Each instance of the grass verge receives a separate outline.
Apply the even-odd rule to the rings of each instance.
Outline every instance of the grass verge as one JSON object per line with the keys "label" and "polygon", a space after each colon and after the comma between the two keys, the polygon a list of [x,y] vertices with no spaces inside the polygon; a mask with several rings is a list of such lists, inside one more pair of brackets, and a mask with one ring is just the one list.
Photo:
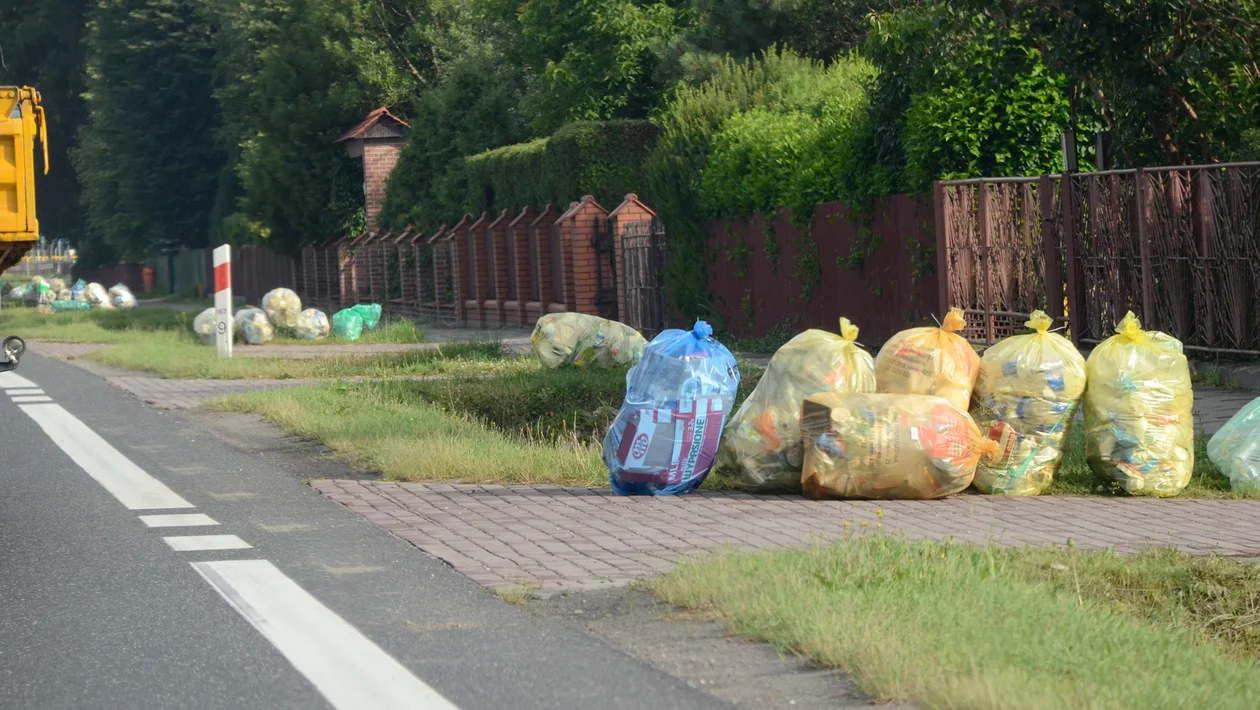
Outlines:
{"label": "grass verge", "polygon": [[379,378],[466,374],[485,375],[538,367],[532,359],[516,356],[508,351],[499,343],[464,343],[445,345],[434,349],[372,355],[339,355],[314,358],[240,357],[224,360],[217,358],[213,349],[195,342],[179,333],[154,333],[139,342],[127,342],[111,348],[90,353],[84,357],[109,367],[152,373],[166,378],[185,379],[289,379],[362,377]]}
{"label": "grass verge", "polygon": [[443,411],[440,407],[418,400],[402,401],[391,394],[397,390],[372,383],[356,384],[344,383],[233,395],[210,404],[222,410],[254,413],[280,426],[290,435],[320,443],[382,474],[386,480],[407,481],[446,480],[508,484],[550,483],[577,486],[606,485],[606,474],[598,447],[576,440],[563,447],[549,442],[534,442],[497,431],[468,416]]}
{"label": "grass verge", "polygon": [[1250,656],[1257,650],[1257,601],[1260,597],[1260,569],[1219,558],[1195,558],[1160,550],[1129,559],[1107,552],[958,546],[869,535],[806,551],[774,553],[731,553],[683,563],[652,586],[667,602],[710,611],[734,633],[763,640],[852,673],[865,691],[880,698],[908,699],[924,707],[1009,708],[1260,708],[1260,674]]}

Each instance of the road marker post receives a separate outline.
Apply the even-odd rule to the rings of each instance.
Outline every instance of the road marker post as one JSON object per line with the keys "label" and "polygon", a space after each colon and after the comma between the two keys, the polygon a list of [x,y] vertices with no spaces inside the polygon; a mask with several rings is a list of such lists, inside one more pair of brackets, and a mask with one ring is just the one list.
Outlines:
{"label": "road marker post", "polygon": [[232,312],[231,270],[230,245],[223,245],[213,250],[214,279],[215,333],[216,348],[218,357],[232,358],[233,325]]}

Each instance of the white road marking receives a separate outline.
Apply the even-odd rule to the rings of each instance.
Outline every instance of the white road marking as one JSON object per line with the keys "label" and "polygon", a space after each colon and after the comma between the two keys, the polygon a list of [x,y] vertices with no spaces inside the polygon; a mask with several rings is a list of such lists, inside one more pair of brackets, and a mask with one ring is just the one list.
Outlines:
{"label": "white road marking", "polygon": [[37,387],[31,388],[10,388],[6,389],[6,393],[12,396],[23,395],[40,395],[45,394],[44,389]]}
{"label": "white road marking", "polygon": [[53,401],[51,397],[43,395],[27,395],[25,396],[12,396],[12,402],[20,404],[26,403],[49,402]]}
{"label": "white road marking", "polygon": [[176,514],[142,515],[138,517],[145,525],[151,528],[209,526],[216,526],[220,524],[205,514],[195,513],[197,514]]}
{"label": "white road marking", "polygon": [[197,551],[216,550],[249,549],[251,545],[235,535],[227,534],[223,535],[171,536],[162,538],[174,551]]}
{"label": "white road marking", "polygon": [[35,383],[11,371],[0,373],[0,389],[29,388],[27,389],[38,388]]}
{"label": "white road marking", "polygon": [[265,637],[338,709],[365,708],[384,710],[394,708],[454,710],[455,706],[410,672],[342,618],[321,603],[267,560],[232,560],[192,563],[193,567],[250,623]]}
{"label": "white road marking", "polygon": [[130,461],[96,433],[58,404],[24,404],[19,407],[38,424],[51,439],[96,481],[130,510],[171,509],[195,507],[165,485]]}

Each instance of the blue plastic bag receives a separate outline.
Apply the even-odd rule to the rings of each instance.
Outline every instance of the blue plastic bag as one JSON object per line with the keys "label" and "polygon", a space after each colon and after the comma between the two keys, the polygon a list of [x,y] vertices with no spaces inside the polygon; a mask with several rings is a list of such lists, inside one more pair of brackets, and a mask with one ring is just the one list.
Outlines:
{"label": "blue plastic bag", "polygon": [[610,485],[617,495],[669,495],[687,493],[701,485],[713,466],[725,420],[732,410],[741,375],[733,355],[712,336],[712,327],[698,320],[691,331],[665,330],[647,344],[640,362],[627,373],[627,394],[618,415],[604,439],[603,458],[610,471]]}

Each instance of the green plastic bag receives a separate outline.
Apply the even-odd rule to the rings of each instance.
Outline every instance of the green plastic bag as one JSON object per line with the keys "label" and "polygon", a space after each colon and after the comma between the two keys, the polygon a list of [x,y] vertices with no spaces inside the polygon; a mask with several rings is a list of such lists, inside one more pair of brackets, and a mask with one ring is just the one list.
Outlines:
{"label": "green plastic bag", "polygon": [[332,335],[337,338],[350,341],[356,341],[361,338],[364,327],[364,319],[354,308],[341,310],[334,315],[332,321]]}
{"label": "green plastic bag", "polygon": [[53,310],[58,312],[75,311],[82,311],[89,310],[93,307],[86,302],[71,300],[54,300],[51,304]]}
{"label": "green plastic bag", "polygon": [[356,313],[362,318],[364,327],[371,329],[376,328],[381,318],[382,308],[379,304],[359,304],[354,306],[350,309]]}

